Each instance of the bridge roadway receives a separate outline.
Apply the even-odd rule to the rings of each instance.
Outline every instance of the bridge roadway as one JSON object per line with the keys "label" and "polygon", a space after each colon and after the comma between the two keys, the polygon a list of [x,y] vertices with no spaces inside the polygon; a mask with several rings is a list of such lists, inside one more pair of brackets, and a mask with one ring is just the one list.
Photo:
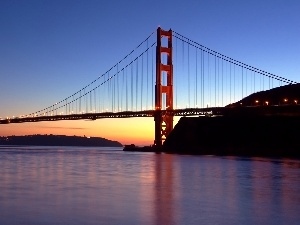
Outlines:
{"label": "bridge roadway", "polygon": [[199,108],[191,108],[168,110],[156,110],[134,111],[112,112],[95,113],[75,114],[65,115],[43,116],[19,117],[0,119],[0,124],[20,123],[31,122],[49,121],[68,120],[92,120],[108,118],[121,118],[144,117],[154,117],[155,114],[159,113],[163,115],[184,116],[197,116],[228,115],[232,116],[247,115],[277,115],[296,116],[300,116],[300,105],[278,105],[274,106],[255,106],[233,107],[221,107]]}

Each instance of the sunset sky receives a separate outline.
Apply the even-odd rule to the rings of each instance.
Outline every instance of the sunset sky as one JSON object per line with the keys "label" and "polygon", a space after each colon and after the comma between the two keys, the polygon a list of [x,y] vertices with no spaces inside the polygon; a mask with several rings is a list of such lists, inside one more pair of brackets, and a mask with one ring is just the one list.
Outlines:
{"label": "sunset sky", "polygon": [[[159,26],[167,30],[171,28],[179,33],[208,47],[240,61],[277,75],[300,82],[300,2],[296,0],[254,0],[250,1],[228,0],[167,0],[163,1],[149,0],[106,1],[86,0],[0,0],[0,117],[27,114],[46,107],[67,97],[95,79],[119,61]],[[11,135],[40,134],[55,134],[96,136],[119,141],[124,144],[134,143],[140,145],[153,143],[154,135],[154,125],[153,118],[132,118],[128,119],[103,119],[95,121],[63,121],[0,125],[0,136]]]}

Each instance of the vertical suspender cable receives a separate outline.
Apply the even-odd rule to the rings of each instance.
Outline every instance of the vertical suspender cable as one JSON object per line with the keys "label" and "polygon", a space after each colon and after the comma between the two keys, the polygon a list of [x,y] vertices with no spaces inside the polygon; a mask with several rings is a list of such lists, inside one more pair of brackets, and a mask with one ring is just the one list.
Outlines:
{"label": "vertical suspender cable", "polygon": [[243,98],[243,65],[242,67],[242,100]]}
{"label": "vertical suspender cable", "polygon": [[96,90],[98,89],[94,89],[94,113],[98,112],[97,111],[97,106],[96,93],[97,93]]}
{"label": "vertical suspender cable", "polygon": [[81,98],[82,98],[81,94],[81,90],[80,91],[79,105],[79,113],[81,113]]}
{"label": "vertical suspender cable", "polygon": [[107,101],[105,105],[105,108],[108,109],[109,105],[110,103],[111,105],[110,92],[110,75],[108,71],[108,75],[107,90]]}
{"label": "vertical suspender cable", "polygon": [[[147,63],[146,67],[147,73],[146,88],[146,111],[148,107],[148,98],[149,94],[148,96],[149,92],[148,94],[149,90],[149,66],[148,68],[149,61],[148,63],[149,57],[149,50],[148,50],[147,51],[147,57],[146,55],[147,59]],[[148,40],[147,41],[147,48],[148,49]]]}
{"label": "vertical suspender cable", "polygon": [[131,111],[133,111],[133,63],[135,62],[132,62],[131,65]]}
{"label": "vertical suspender cable", "polygon": [[92,91],[89,92],[90,98],[90,111],[92,111]]}
{"label": "vertical suspender cable", "polygon": [[187,107],[191,108],[190,99],[190,70],[189,55],[189,44],[187,44],[187,48],[188,60],[188,66],[187,64],[188,68],[188,102],[189,106]]}
{"label": "vertical suspender cable", "polygon": [[139,73],[138,68],[139,70],[138,65],[138,58],[136,58],[136,96],[134,97],[136,97],[135,101],[136,99],[135,103],[136,101],[135,109],[137,112],[138,95],[138,71]]}
{"label": "vertical suspender cable", "polygon": [[143,80],[144,68],[143,63],[144,65],[143,60],[144,62],[143,58],[143,54],[142,57],[142,61],[141,76],[141,110],[143,110],[142,106],[143,96]]}
{"label": "vertical suspender cable", "polygon": [[262,76],[262,90],[264,90],[264,76]]}
{"label": "vertical suspender cable", "polygon": [[101,86],[98,88],[98,94],[97,92],[98,96],[98,103],[96,104],[99,104],[98,111],[100,114],[102,111],[101,112],[102,106],[103,92],[103,85],[102,87],[101,82],[99,82]]}
{"label": "vertical suspender cable", "polygon": [[199,104],[201,109],[202,107],[203,109],[203,94],[202,96],[203,92],[203,53],[201,49],[200,54],[200,104]]}
{"label": "vertical suspender cable", "polygon": [[221,78],[222,92],[222,98],[221,96],[222,100],[222,104],[221,105],[223,108],[224,104],[223,99],[224,101],[223,95],[224,97],[223,90],[223,72],[224,72],[223,68],[224,70],[223,65],[224,60],[222,60],[222,65]]}
{"label": "vertical suspender cable", "polygon": [[[123,102],[124,100],[124,104],[127,100],[127,91],[124,95],[124,89],[126,89],[125,80],[125,68],[123,68],[122,73],[122,84],[121,99],[121,108],[122,112],[124,110],[124,106]],[[126,106],[126,110],[127,112],[127,108]],[[125,96],[125,101],[124,99]]]}
{"label": "vertical suspender cable", "polygon": [[259,91],[263,90],[262,89],[262,77],[264,76],[259,75]]}
{"label": "vertical suspender cable", "polygon": [[202,80],[203,78],[202,87],[202,108],[206,107],[205,106],[205,95],[204,97],[205,93],[205,55],[203,49],[202,51]]}
{"label": "vertical suspender cable", "polygon": [[115,111],[114,110],[114,98],[113,94],[114,88],[113,90],[113,85],[112,76],[114,75],[111,75],[109,81],[110,92],[111,104],[111,112]]}
{"label": "vertical suspender cable", "polygon": [[217,106],[219,106],[219,98],[220,90],[220,86],[219,82],[220,84],[219,77],[220,79],[219,70],[219,59],[217,56],[217,78],[216,83],[217,81],[217,87],[215,91],[216,91],[217,100],[216,105]]}
{"label": "vertical suspender cable", "polygon": [[207,51],[207,56],[208,60],[207,58],[208,62],[207,64],[208,66],[207,70],[208,72],[208,85],[209,91],[208,89],[209,93],[209,106],[210,108],[212,104],[211,101],[211,92],[210,77],[210,65],[209,54]]}
{"label": "vertical suspender cable", "polygon": [[229,86],[229,93],[230,91],[229,98],[229,104],[233,103],[231,101],[231,87],[232,89],[231,82],[231,63],[229,63],[229,68],[230,66],[229,71],[229,77],[230,75],[229,81],[230,85]]}
{"label": "vertical suspender cable", "polygon": [[[72,99],[71,101],[72,97],[71,95],[70,97],[70,101],[68,103],[68,114],[70,115],[71,114],[72,104]],[[46,115],[46,112],[43,114]]]}
{"label": "vertical suspender cable", "polygon": [[[105,90],[104,92],[105,88],[104,86],[106,86],[104,85],[102,86],[100,86],[99,90],[98,94],[99,92],[99,112],[103,112],[103,107],[102,109],[103,103],[101,103],[105,101],[103,100],[104,98]],[[101,89],[102,87],[103,89],[104,90]]]}
{"label": "vertical suspender cable", "polygon": [[234,84],[233,91],[234,92],[233,94],[234,96],[233,95],[234,101],[233,99],[234,103],[236,99],[235,94],[235,82],[236,84],[235,75],[235,63],[234,65],[234,75],[233,84],[234,82],[233,86]]}
{"label": "vertical suspender cable", "polygon": [[[175,86],[175,105],[177,110],[178,106],[178,101],[177,94],[178,90],[177,86],[178,82],[177,83],[178,79],[178,70],[177,68],[179,67],[175,67],[175,77],[173,85]],[[178,65],[178,49],[177,38],[175,38],[175,65]]]}
{"label": "vertical suspender cable", "polygon": [[108,71],[107,76],[107,80],[105,80],[105,91],[106,91],[105,95],[106,95],[104,99],[104,110],[107,111],[108,111],[111,103],[110,96],[110,80],[109,78],[110,76]]}
{"label": "vertical suspender cable", "polygon": [[197,88],[198,78],[197,80],[198,74],[198,66],[197,68],[198,65],[197,48],[195,48],[196,50],[196,73],[195,80],[196,78],[195,87],[195,102],[196,108],[198,108],[197,95]]}
{"label": "vertical suspender cable", "polygon": [[215,72],[214,70],[215,76],[215,85],[214,89],[215,93],[215,105],[214,105],[216,108],[217,104],[216,103],[217,99],[216,101],[217,97],[216,95],[217,83],[217,79],[216,64],[216,55],[215,57],[214,64],[214,68]]}
{"label": "vertical suspender cable", "polygon": [[77,105],[78,101],[79,100],[75,100],[74,105],[75,103],[74,113],[77,114],[78,114],[79,106]]}
{"label": "vertical suspender cable", "polygon": [[115,102],[115,83],[116,83],[114,79],[113,80],[114,76],[113,74],[111,79],[112,89],[112,112],[115,112],[115,105],[116,107]]}
{"label": "vertical suspender cable", "polygon": [[[185,76],[185,74],[184,67],[185,69],[184,64],[184,42],[182,39],[182,69],[183,73],[182,71],[183,76]],[[184,104],[184,102],[181,103]],[[186,78],[182,78],[184,79]]]}
{"label": "vertical suspender cable", "polygon": [[256,76],[255,71],[253,71],[254,76],[253,74],[254,80],[254,88],[253,93],[255,93],[256,92],[255,87],[255,74]]}
{"label": "vertical suspender cable", "polygon": [[113,75],[112,73],[110,80],[111,95],[111,100],[112,98],[111,104],[112,102],[111,108],[111,112],[114,112],[115,111],[114,98],[115,97],[114,94],[114,90],[115,82],[113,80]]}
{"label": "vertical suspender cable", "polygon": [[155,108],[154,97],[154,89],[155,85],[154,76],[154,59],[153,61],[154,56],[153,51],[154,51],[153,49],[155,48],[152,48],[152,58],[151,56],[152,60],[151,64],[152,66],[152,82],[151,82],[153,86],[152,89],[152,105],[153,109]]}
{"label": "vertical suspender cable", "polygon": [[217,90],[216,88],[217,96],[217,105],[215,106],[219,106],[219,101],[220,89],[220,85],[219,82],[220,84],[219,77],[220,77],[219,74],[219,58],[217,58]]}
{"label": "vertical suspender cable", "polygon": [[117,84],[116,83],[117,88],[116,86],[117,98],[117,107],[116,105],[117,109],[117,112],[119,112],[120,108],[120,98],[119,100],[120,96],[119,83],[119,64],[117,64],[117,80],[116,78]]}
{"label": "vertical suspender cable", "polygon": [[84,88],[84,94],[85,108],[85,113],[89,112],[88,111],[88,103],[86,91],[86,88]]}
{"label": "vertical suspender cable", "polygon": [[245,82],[246,80],[245,85],[245,95],[246,97],[248,92],[247,91],[247,84],[248,86],[247,77],[247,68],[245,71]]}
{"label": "vertical suspender cable", "polygon": [[125,74],[126,77],[124,77],[125,82],[126,96],[126,111],[128,111],[128,79],[129,81],[127,74],[128,74],[127,71],[128,73],[127,67],[125,72],[126,76]]}

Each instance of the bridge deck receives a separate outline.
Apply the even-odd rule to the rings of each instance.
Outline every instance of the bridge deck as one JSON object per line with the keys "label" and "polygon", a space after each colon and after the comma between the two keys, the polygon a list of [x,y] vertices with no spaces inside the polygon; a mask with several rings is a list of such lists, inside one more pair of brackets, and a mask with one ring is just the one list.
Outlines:
{"label": "bridge deck", "polygon": [[159,111],[155,110],[135,111],[112,112],[94,113],[78,114],[62,115],[46,116],[24,117],[20,118],[20,117],[1,119],[0,124],[18,123],[33,122],[48,121],[69,120],[92,120],[108,118],[121,118],[144,117],[154,117],[155,114],[159,113],[162,115],[187,116],[219,115],[230,115],[234,116],[245,115],[279,115],[296,116],[300,116],[300,105],[283,105],[279,106],[258,106],[236,107],[223,107],[201,108],[192,108],[169,110],[163,110]]}

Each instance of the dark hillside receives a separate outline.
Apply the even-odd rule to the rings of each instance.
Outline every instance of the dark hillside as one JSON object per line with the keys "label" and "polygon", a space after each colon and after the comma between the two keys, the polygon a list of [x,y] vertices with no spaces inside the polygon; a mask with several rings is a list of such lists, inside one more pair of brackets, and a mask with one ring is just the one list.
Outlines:
{"label": "dark hillside", "polygon": [[194,154],[223,155],[267,156],[274,157],[300,157],[300,142],[299,137],[300,117],[272,116],[248,116],[234,117],[230,116],[206,117],[202,116],[200,117],[182,117],[177,124],[164,143],[164,151],[173,153]]}
{"label": "dark hillside", "polygon": [[75,136],[53,135],[29,135],[27,136],[16,136],[0,137],[0,145],[24,145],[47,146],[90,146],[113,147],[122,147],[122,144],[116,141],[106,140],[108,139],[97,137],[83,137]]}
{"label": "dark hillside", "polygon": [[296,84],[292,84],[279,87],[264,91],[257,92],[250,95],[235,103],[229,105],[226,107],[243,106],[251,106],[272,105],[287,105],[300,104],[300,83]]}

